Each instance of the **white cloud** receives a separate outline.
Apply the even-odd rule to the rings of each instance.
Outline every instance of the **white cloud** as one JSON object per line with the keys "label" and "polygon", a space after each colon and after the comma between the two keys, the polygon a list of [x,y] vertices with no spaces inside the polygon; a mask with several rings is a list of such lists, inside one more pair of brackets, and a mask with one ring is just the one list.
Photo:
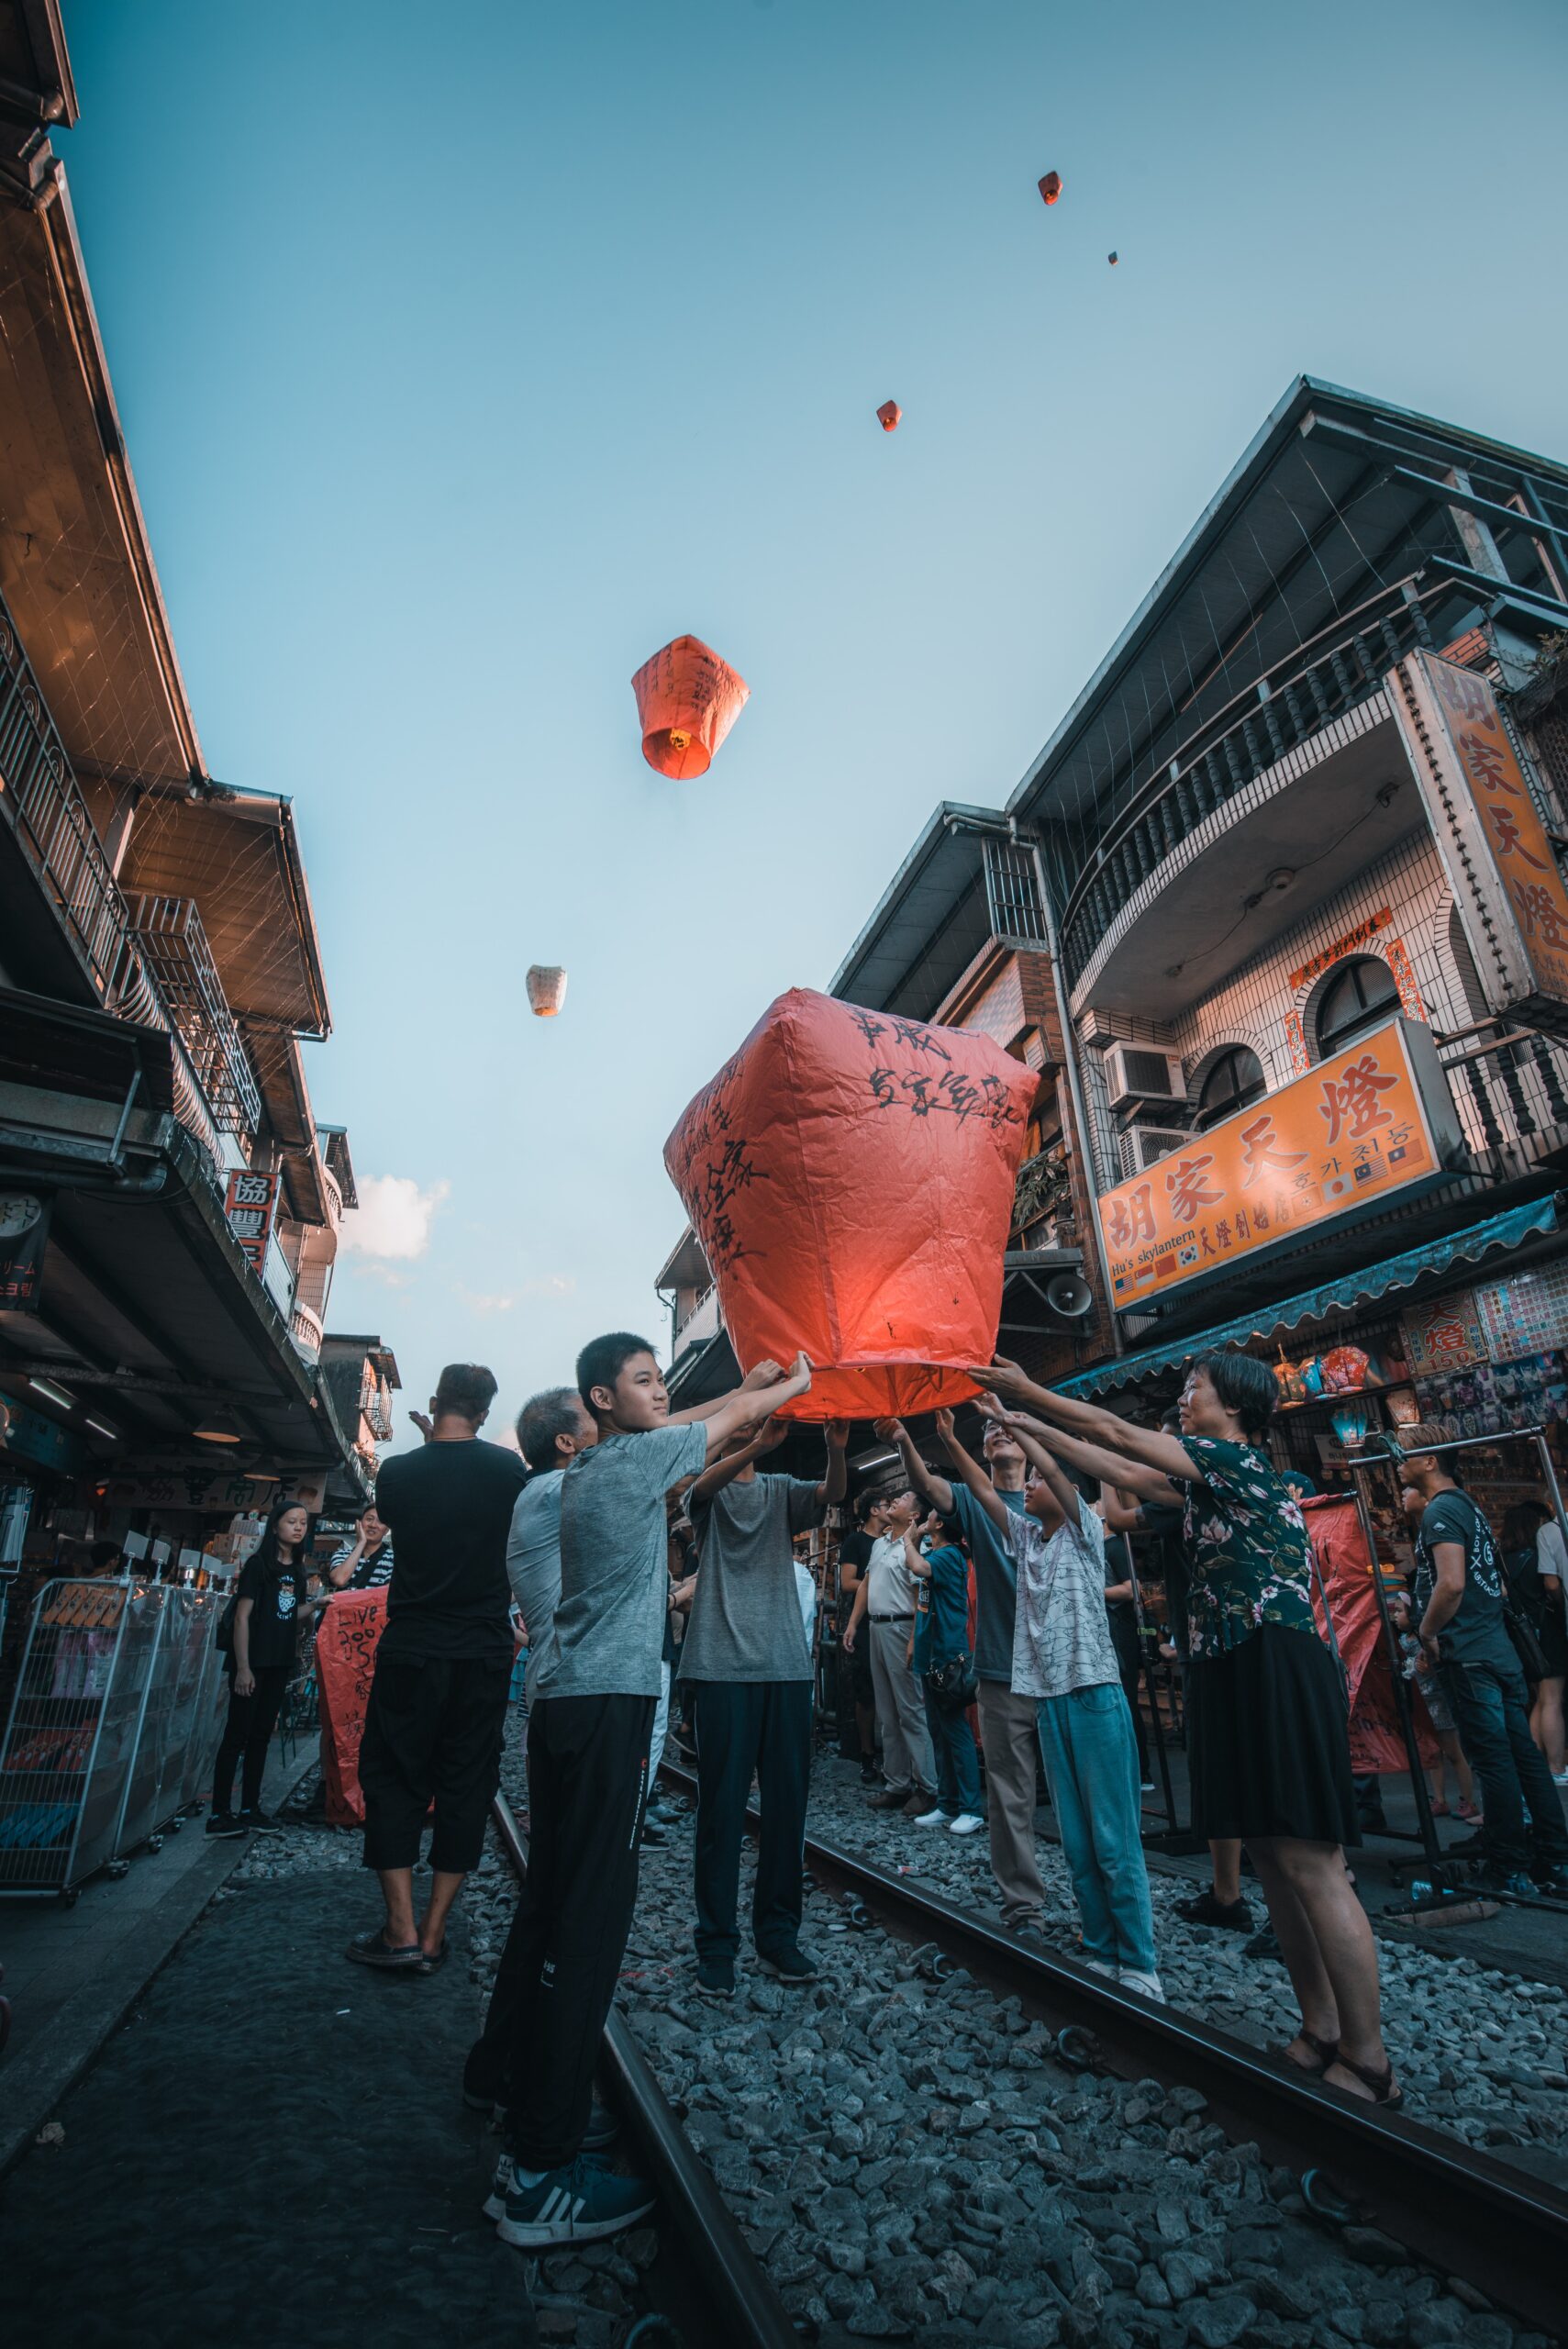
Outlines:
{"label": "white cloud", "polygon": [[360,1206],[344,1214],[340,1237],[345,1250],[377,1260],[412,1260],[423,1256],[428,1248],[432,1222],[437,1209],[449,1195],[450,1186],[444,1178],[423,1191],[413,1177],[385,1175],[362,1178],[357,1182]]}
{"label": "white cloud", "polygon": [[526,1294],[543,1297],[566,1296],[574,1292],[577,1285],[575,1275],[555,1274],[528,1279],[523,1286]]}
{"label": "white cloud", "polygon": [[477,1293],[460,1285],[456,1292],[470,1310],[480,1315],[510,1312],[521,1297],[554,1297],[571,1295],[576,1288],[575,1275],[557,1274],[526,1278],[515,1292]]}

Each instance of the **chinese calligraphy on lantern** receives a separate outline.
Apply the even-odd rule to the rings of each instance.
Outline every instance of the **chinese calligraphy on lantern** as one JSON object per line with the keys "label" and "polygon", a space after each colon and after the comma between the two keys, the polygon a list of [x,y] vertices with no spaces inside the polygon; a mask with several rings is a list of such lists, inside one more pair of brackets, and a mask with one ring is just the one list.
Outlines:
{"label": "chinese calligraphy on lantern", "polygon": [[1115,1304],[1139,1308],[1196,1275],[1215,1275],[1243,1256],[1292,1237],[1296,1231],[1440,1174],[1443,1159],[1408,1039],[1427,1033],[1397,1019],[1269,1096],[1209,1130],[1098,1202]]}

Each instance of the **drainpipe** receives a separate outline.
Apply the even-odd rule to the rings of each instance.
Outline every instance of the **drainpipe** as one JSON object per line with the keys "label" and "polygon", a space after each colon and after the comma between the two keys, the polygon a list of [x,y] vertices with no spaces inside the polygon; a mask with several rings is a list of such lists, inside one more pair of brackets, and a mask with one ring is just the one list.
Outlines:
{"label": "drainpipe", "polygon": [[[1116,1312],[1103,1231],[1095,1207],[1098,1194],[1090,1140],[1090,1128],[1078,1070],[1076,1035],[1070,1019],[1060,963],[1056,924],[1038,838],[1031,834],[1029,841],[1040,909],[1046,930],[1046,943],[1063,1045],[1066,1071],[1077,1132],[1076,1139],[1089,1190],[1095,1247],[1100,1272],[1102,1296],[1108,1314],[1115,1354],[1119,1357],[1127,1351],[1119,1319]],[[1009,827],[1016,842],[1019,838],[1017,818],[1009,818]]]}

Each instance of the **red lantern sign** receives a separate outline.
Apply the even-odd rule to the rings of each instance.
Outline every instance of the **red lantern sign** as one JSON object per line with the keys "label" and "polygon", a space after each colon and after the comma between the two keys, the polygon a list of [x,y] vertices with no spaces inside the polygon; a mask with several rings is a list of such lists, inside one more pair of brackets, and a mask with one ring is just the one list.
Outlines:
{"label": "red lantern sign", "polygon": [[964,1366],[995,1352],[1010,1214],[1038,1077],[986,1037],[858,1008],[806,990],[791,990],[773,1003],[724,1068],[690,1105],[665,1146],[665,1163],[709,1260],[732,1341],[743,1367],[805,1350],[817,1368],[811,1390],[782,1415],[813,1420],[919,1412],[963,1401],[976,1391]]}
{"label": "red lantern sign", "polygon": [[703,775],[750,696],[750,686],[711,648],[694,636],[684,635],[655,654],[635,674],[632,683],[641,725],[643,755],[658,772],[675,780]]}
{"label": "red lantern sign", "polygon": [[1053,170],[1047,173],[1038,183],[1040,194],[1047,206],[1051,206],[1058,200],[1062,189],[1062,181],[1060,173]]}
{"label": "red lantern sign", "polygon": [[897,428],[902,417],[902,410],[895,401],[889,400],[877,408],[876,414],[884,430],[890,433]]}

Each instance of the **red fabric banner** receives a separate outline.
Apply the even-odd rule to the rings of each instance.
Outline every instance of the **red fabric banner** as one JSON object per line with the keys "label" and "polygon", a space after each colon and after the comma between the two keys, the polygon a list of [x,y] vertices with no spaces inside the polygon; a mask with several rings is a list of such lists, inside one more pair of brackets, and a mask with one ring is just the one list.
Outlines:
{"label": "red fabric banner", "polygon": [[[1391,1666],[1361,1519],[1354,1501],[1346,1496],[1326,1496],[1304,1501],[1303,1508],[1351,1691],[1350,1742],[1352,1769],[1357,1773],[1407,1773],[1408,1758],[1399,1724]],[[1435,1764],[1439,1751],[1422,1701],[1411,1685],[1418,1751],[1424,1765]],[[1321,1630],[1323,1623],[1321,1598],[1314,1589],[1314,1609]]]}
{"label": "red fabric banner", "polygon": [[364,1811],[359,1779],[359,1754],[378,1643],[386,1620],[388,1590],[384,1586],[336,1595],[323,1609],[316,1650],[319,1696],[326,1812],[329,1823],[339,1826],[362,1825]]}

